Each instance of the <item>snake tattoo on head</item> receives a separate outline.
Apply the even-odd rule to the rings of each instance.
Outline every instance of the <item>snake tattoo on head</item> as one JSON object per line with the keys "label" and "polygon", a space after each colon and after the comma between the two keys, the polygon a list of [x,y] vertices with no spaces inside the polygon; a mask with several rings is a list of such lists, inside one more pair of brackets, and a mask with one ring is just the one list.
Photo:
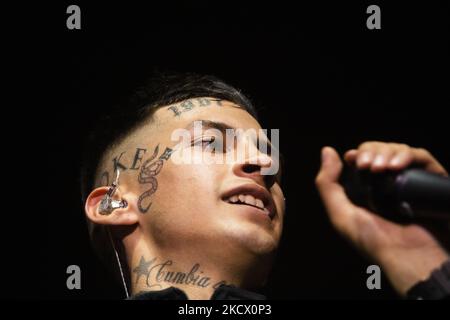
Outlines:
{"label": "snake tattoo on head", "polygon": [[151,157],[144,162],[141,167],[138,177],[138,182],[141,184],[150,184],[150,188],[139,196],[138,203],[138,207],[141,213],[145,214],[150,208],[153,202],[150,202],[145,208],[143,205],[143,201],[152,196],[156,191],[158,187],[158,182],[156,178],[163,166],[164,160],[168,160],[173,152],[173,150],[167,147],[165,150],[157,160],[153,160],[157,157],[159,150],[159,145],[157,145]]}

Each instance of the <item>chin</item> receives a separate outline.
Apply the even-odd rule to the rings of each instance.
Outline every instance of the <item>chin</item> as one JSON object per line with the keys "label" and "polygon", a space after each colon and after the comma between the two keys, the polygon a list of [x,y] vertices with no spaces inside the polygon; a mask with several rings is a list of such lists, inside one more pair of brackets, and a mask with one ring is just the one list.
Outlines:
{"label": "chin", "polygon": [[229,240],[233,241],[241,250],[246,252],[251,255],[264,257],[273,255],[277,250],[279,241],[274,234],[258,227],[253,226],[249,226],[246,228],[240,227],[242,228],[237,228],[230,232],[229,229],[229,237],[233,238]]}
{"label": "chin", "polygon": [[250,251],[256,255],[261,256],[273,255],[276,251],[278,247],[278,246],[277,242],[273,239],[268,239],[268,237],[265,237],[265,239],[259,239],[255,237],[252,237],[252,238],[246,241],[247,242],[247,246],[249,250]]}

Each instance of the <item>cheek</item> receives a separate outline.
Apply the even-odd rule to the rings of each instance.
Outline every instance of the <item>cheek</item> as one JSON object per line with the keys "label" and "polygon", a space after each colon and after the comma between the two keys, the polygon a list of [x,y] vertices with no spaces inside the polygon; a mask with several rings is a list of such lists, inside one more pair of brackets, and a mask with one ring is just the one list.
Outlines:
{"label": "cheek", "polygon": [[281,188],[278,184],[275,184],[272,188],[271,192],[273,196],[281,221],[283,221],[284,215],[285,215],[286,205],[284,194]]}
{"label": "cheek", "polygon": [[171,247],[193,245],[201,241],[210,240],[216,230],[218,205],[220,200],[219,187],[221,178],[217,169],[209,166],[177,165],[172,164],[162,169],[158,177],[158,188],[152,198],[152,207],[144,218],[145,224],[156,242],[163,247],[167,246]]}
{"label": "cheek", "polygon": [[176,164],[168,163],[167,167],[163,168],[158,176],[158,189],[154,195],[154,201],[155,209],[166,212],[167,215],[184,221],[195,218],[205,218],[204,215],[214,210],[220,197],[219,191],[220,181],[220,171],[217,166]]}
{"label": "cheek", "polygon": [[177,165],[173,164],[160,174],[160,179],[161,192],[165,187],[164,191],[173,190],[170,194],[176,191],[179,194],[200,195],[206,193],[212,194],[213,193],[217,193],[220,178],[218,170],[214,166],[200,165]]}

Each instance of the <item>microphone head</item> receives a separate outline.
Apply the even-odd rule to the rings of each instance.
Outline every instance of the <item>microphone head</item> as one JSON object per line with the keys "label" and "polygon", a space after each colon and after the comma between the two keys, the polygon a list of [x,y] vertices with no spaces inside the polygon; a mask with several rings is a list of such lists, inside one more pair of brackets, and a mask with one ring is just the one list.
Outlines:
{"label": "microphone head", "polygon": [[428,172],[422,169],[411,167],[401,171],[387,171],[379,173],[374,173],[369,170],[358,170],[353,167],[346,166],[341,177],[341,182],[347,195],[352,202],[390,220],[398,223],[407,224],[422,218],[429,219],[450,219],[450,179],[437,174]]}

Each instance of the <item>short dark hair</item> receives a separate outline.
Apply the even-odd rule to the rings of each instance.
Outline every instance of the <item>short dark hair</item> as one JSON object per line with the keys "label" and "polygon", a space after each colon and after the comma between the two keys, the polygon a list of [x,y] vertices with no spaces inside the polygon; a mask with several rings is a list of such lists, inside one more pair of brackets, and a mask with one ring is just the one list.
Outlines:
{"label": "short dark hair", "polygon": [[118,106],[112,107],[104,114],[95,127],[87,137],[81,169],[81,187],[82,201],[84,202],[93,188],[97,169],[103,156],[109,147],[119,142],[142,124],[146,120],[152,117],[153,113],[160,107],[183,101],[191,98],[206,97],[218,98],[232,102],[243,108],[256,119],[258,119],[256,110],[249,99],[239,90],[214,76],[191,73],[159,73],[147,80],[145,84],[135,91],[125,106]]}

